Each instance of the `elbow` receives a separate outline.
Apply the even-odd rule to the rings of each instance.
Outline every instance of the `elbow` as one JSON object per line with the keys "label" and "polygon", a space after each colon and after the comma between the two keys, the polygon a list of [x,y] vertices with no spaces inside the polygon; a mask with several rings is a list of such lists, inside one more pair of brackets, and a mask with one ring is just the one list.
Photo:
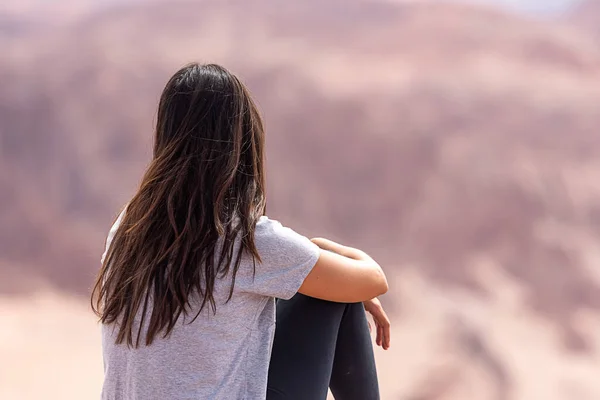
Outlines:
{"label": "elbow", "polygon": [[378,265],[378,268],[372,277],[370,289],[370,296],[369,300],[387,293],[389,288],[387,279],[385,274],[382,269]]}
{"label": "elbow", "polygon": [[378,295],[376,296],[380,296],[388,292],[389,288],[388,282],[386,277],[382,270],[380,274],[378,285]]}

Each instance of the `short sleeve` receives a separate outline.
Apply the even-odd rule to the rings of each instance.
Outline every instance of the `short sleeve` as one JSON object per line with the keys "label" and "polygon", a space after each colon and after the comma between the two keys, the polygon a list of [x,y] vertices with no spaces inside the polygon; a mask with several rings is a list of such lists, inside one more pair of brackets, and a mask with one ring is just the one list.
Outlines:
{"label": "short sleeve", "polygon": [[320,255],[320,248],[307,238],[286,227],[282,226],[279,222],[263,217],[258,222],[255,233],[255,243],[262,262],[256,264],[254,279],[249,289],[253,292],[262,295],[284,299],[289,299],[297,293],[305,279],[317,262]]}

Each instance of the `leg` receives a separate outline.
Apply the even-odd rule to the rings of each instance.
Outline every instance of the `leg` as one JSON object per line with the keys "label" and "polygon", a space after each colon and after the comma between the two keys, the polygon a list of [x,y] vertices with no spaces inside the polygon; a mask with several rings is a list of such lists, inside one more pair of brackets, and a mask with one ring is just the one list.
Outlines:
{"label": "leg", "polygon": [[290,301],[277,301],[277,321],[275,339],[270,362],[267,400],[325,400],[330,382],[337,400],[364,400],[379,399],[375,366],[370,337],[362,304],[351,305],[324,301],[297,294]]}
{"label": "leg", "polygon": [[277,300],[277,318],[274,343],[269,366],[268,389],[267,400],[326,400],[332,370],[338,331],[344,311],[345,305],[319,300],[298,294],[288,301]]}
{"label": "leg", "polygon": [[379,389],[375,362],[372,344],[365,312],[362,303],[347,305],[339,330],[330,385],[332,392],[336,400],[379,400]]}

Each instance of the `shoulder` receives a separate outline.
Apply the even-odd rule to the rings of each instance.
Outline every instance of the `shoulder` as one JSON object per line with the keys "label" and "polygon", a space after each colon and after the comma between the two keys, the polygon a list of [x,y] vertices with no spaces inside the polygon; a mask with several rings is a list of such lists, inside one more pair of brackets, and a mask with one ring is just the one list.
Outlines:
{"label": "shoulder", "polygon": [[282,229],[284,232],[286,228],[278,221],[270,218],[266,216],[262,216],[257,223],[255,232],[256,235],[265,236],[267,235],[281,233]]}
{"label": "shoulder", "polygon": [[282,256],[297,256],[303,253],[314,254],[319,248],[306,237],[287,227],[278,221],[265,216],[260,218],[256,226],[255,233],[255,243],[260,253],[276,253]]}
{"label": "shoulder", "polygon": [[308,240],[307,238],[294,231],[294,230],[284,225],[277,220],[271,219],[266,216],[262,216],[259,220],[256,226],[255,233],[255,238],[256,242],[278,240]]}
{"label": "shoulder", "polygon": [[101,257],[101,262],[103,263],[108,253],[111,244],[116,234],[119,227],[123,220],[126,210],[126,205],[120,213],[114,222],[110,229],[106,239],[105,244],[104,251]]}

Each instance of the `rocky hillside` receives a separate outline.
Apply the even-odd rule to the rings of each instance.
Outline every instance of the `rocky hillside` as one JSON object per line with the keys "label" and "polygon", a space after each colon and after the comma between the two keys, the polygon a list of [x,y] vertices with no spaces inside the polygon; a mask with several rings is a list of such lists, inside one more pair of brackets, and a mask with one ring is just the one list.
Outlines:
{"label": "rocky hillside", "polygon": [[[309,235],[327,235],[368,249],[400,280],[387,302],[403,315],[406,332],[428,329],[453,332],[449,346],[462,349],[444,373],[426,372],[460,382],[489,381],[490,395],[442,397],[414,387],[415,399],[508,399],[519,390],[523,364],[511,355],[524,345],[511,329],[519,326],[518,314],[529,316],[523,332],[554,338],[535,347],[564,361],[561,354],[599,361],[600,337],[589,327],[600,315],[600,185],[600,112],[600,45],[583,23],[532,19],[487,8],[445,3],[342,0],[283,2],[275,0],[136,2],[85,10],[58,23],[35,24],[26,11],[0,11],[0,83],[0,290],[5,293],[26,293],[46,282],[68,293],[86,294],[97,268],[105,233],[115,213],[133,192],[148,158],[155,107],[162,86],[174,69],[191,60],[219,62],[239,73],[251,87],[264,113],[268,126],[269,214]],[[585,396],[553,398],[600,398],[599,389],[565,362],[575,382],[565,383],[565,393],[589,393]],[[518,399],[547,399],[533,389],[533,396]],[[497,336],[487,331],[492,325],[506,336]],[[426,373],[411,380],[430,382]],[[473,366],[481,362],[488,366],[480,370]],[[465,372],[453,379],[452,370]]]}

